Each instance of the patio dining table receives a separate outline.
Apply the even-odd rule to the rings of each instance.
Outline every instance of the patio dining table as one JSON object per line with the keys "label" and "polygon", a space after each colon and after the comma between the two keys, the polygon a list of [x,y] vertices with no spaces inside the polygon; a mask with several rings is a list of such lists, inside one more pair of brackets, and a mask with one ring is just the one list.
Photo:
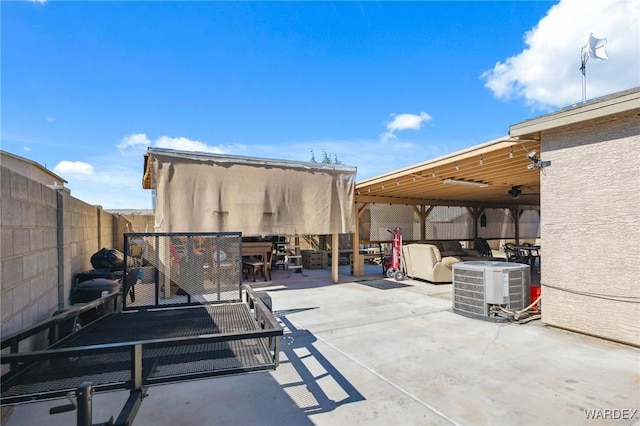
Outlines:
{"label": "patio dining table", "polygon": [[[270,263],[272,250],[272,242],[268,241],[260,241],[256,242],[242,242],[242,254],[243,258],[259,258],[261,262],[262,272],[264,280],[266,281],[271,279],[271,267]],[[249,260],[243,263],[256,263],[251,260]],[[255,268],[253,271],[254,282],[255,280]]]}
{"label": "patio dining table", "polygon": [[528,262],[532,269],[532,271],[535,267],[536,259],[540,259],[540,254],[539,252],[542,246],[538,245],[514,245],[513,249],[523,252],[525,257],[528,259]]}

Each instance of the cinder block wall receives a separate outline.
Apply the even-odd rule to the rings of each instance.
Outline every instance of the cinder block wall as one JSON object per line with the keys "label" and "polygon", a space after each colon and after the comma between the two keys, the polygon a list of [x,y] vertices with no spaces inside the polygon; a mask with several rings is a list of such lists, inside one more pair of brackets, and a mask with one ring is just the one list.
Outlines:
{"label": "cinder block wall", "polygon": [[125,215],[116,213],[112,216],[112,226],[111,231],[113,235],[112,247],[124,252],[124,240],[123,235],[126,233],[133,233],[154,232],[154,215],[134,214],[129,214]]}
{"label": "cinder block wall", "polygon": [[0,287],[2,330],[3,335],[19,330],[38,321],[52,313],[58,307],[58,276],[56,222],[57,213],[56,202],[57,191],[1,166],[0,228],[2,237],[0,252],[1,275],[2,279]]}
{"label": "cinder block wall", "polygon": [[[78,272],[92,269],[90,257],[102,247],[114,247],[116,240],[122,240],[122,235],[114,231],[116,217],[97,206],[88,204],[71,196],[67,188],[46,186],[8,168],[1,166],[0,224],[1,234],[0,261],[1,268],[0,297],[1,332],[3,336],[25,328],[52,315],[54,311],[68,307],[72,281]],[[24,344],[31,349],[42,347],[47,337],[43,335]],[[60,211],[63,226],[58,227]]]}
{"label": "cinder block wall", "polygon": [[[91,256],[103,247],[111,247],[113,231],[109,228],[107,232],[103,231],[103,226],[112,225],[113,221],[112,216],[105,220],[104,213],[100,207],[92,205],[71,196],[68,191],[62,191],[62,204],[64,213],[63,224],[63,236],[62,246],[64,260],[63,267],[63,298],[65,307],[69,306],[69,296],[71,292],[71,286],[75,275],[79,272],[93,269],[91,262]],[[104,237],[107,241],[100,241]]]}
{"label": "cinder block wall", "polygon": [[542,321],[547,324],[640,346],[640,289],[638,285],[640,274],[640,146],[637,110],[628,115],[607,121],[583,123],[542,135],[542,157],[553,162],[541,176],[542,304]]}
{"label": "cinder block wall", "polygon": [[154,223],[155,219],[154,215],[136,214],[132,214],[130,215],[121,215],[121,217],[127,220],[130,225],[130,229],[126,232],[134,232],[139,233],[150,232],[154,232]]}

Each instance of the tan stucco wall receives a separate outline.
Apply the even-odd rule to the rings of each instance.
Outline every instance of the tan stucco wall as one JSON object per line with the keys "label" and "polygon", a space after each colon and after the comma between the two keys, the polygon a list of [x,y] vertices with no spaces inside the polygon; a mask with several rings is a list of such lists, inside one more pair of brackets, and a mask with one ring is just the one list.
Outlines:
{"label": "tan stucco wall", "polygon": [[44,185],[54,185],[63,186],[65,182],[64,180],[54,173],[45,168],[22,157],[16,156],[12,154],[4,152],[0,152],[0,162],[3,166],[20,174],[32,180],[40,183]]}
{"label": "tan stucco wall", "polygon": [[547,324],[640,346],[640,140],[637,110],[612,119],[583,123],[542,134],[542,158],[553,162],[541,175],[542,305],[542,321]]}

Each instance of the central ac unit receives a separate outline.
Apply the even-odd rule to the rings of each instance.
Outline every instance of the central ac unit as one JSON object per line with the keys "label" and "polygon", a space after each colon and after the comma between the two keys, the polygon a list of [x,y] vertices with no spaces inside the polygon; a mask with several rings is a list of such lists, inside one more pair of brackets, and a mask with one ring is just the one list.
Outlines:
{"label": "central ac unit", "polygon": [[506,262],[486,261],[472,261],[470,262],[461,262],[453,264],[453,311],[464,316],[494,321],[507,321],[505,317],[497,315],[490,310],[492,305],[498,305],[510,311],[516,311],[521,310],[528,306],[530,295],[530,265]]}

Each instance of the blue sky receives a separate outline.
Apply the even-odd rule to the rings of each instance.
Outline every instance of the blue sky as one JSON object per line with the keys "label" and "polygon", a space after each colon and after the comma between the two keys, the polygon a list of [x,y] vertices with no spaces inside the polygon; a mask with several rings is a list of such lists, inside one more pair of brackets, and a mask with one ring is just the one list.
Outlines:
{"label": "blue sky", "polygon": [[57,1],[1,2],[1,149],[40,163],[65,178],[73,196],[108,209],[151,208],[151,192],[141,189],[143,155],[148,146],[309,162],[312,149],[318,159],[324,150],[345,164],[357,167],[360,180],[504,136],[509,126],[582,100],[580,50],[590,35],[607,39],[607,60],[590,59],[587,64],[587,99],[640,85],[640,0],[561,1],[307,2],[69,2]]}

